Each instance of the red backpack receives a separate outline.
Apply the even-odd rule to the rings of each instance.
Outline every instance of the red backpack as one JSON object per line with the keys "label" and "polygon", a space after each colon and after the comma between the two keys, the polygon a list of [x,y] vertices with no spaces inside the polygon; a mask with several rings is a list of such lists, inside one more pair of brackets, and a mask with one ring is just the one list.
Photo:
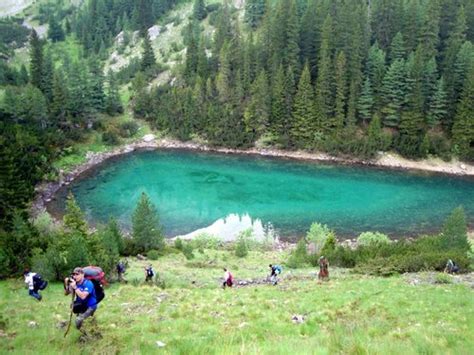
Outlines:
{"label": "red backpack", "polygon": [[107,284],[104,271],[100,267],[94,266],[88,266],[83,268],[84,274],[84,278],[91,281],[93,283],[96,296],[97,303],[101,302],[105,295],[103,286]]}

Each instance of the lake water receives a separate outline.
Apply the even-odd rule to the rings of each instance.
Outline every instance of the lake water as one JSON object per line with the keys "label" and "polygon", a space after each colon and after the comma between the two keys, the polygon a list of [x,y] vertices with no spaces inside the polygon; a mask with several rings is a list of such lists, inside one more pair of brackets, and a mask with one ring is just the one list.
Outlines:
{"label": "lake water", "polygon": [[130,228],[131,215],[142,192],[148,194],[158,211],[167,236],[185,235],[195,230],[212,226],[208,233],[228,234],[251,226],[260,233],[269,229],[281,236],[291,237],[304,235],[313,221],[324,223],[341,235],[355,235],[364,231],[381,231],[393,236],[413,235],[417,233],[437,231],[448,214],[457,206],[464,205],[471,226],[474,221],[474,179],[413,172],[386,170],[356,166],[348,166],[252,156],[229,155],[181,150],[159,150],[134,153],[110,161],[98,167],[60,191],[48,208],[55,213],[62,213],[67,192],[71,189],[90,222],[105,222],[111,216],[115,216],[125,228]]}

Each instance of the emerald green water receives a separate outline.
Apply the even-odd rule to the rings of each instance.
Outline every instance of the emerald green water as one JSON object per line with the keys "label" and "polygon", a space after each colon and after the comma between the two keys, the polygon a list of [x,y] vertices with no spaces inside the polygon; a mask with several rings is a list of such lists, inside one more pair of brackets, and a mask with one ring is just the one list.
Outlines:
{"label": "emerald green water", "polygon": [[[385,232],[397,236],[439,230],[444,219],[452,209],[460,205],[464,206],[470,223],[474,222],[474,180],[465,178],[386,170],[257,157],[166,150],[160,151],[134,153],[106,163],[69,186],[90,221],[103,222],[113,215],[125,226],[130,227],[131,215],[142,192],[146,192],[156,206],[166,233],[170,236],[186,234],[209,225],[231,214],[248,215],[253,219],[260,219],[264,225],[270,223],[281,236],[303,235],[314,221],[325,223],[342,235],[353,235],[368,230]],[[53,212],[63,211],[67,190],[63,189],[58,193],[57,198],[49,207]]]}

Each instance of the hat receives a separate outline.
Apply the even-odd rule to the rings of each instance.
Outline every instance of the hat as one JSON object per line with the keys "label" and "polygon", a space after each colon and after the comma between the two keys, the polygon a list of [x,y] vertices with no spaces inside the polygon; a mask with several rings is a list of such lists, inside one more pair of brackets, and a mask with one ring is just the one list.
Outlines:
{"label": "hat", "polygon": [[83,268],[79,267],[77,267],[73,270],[73,274],[83,274],[84,272]]}

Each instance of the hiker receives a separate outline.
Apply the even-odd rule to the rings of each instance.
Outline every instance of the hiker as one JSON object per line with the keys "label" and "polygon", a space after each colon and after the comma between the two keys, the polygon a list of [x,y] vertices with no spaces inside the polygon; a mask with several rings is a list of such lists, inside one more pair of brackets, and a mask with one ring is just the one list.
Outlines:
{"label": "hiker", "polygon": [[77,314],[75,322],[76,327],[79,331],[82,326],[84,320],[91,316],[93,316],[97,308],[98,302],[96,296],[95,288],[91,280],[85,279],[84,269],[80,267],[76,267],[73,272],[70,278],[65,278],[65,291],[66,295],[73,293],[76,297],[73,304],[73,312]]}
{"label": "hiker", "polygon": [[121,261],[120,260],[116,267],[118,277],[118,281],[121,282],[125,281],[123,277],[124,272],[125,274],[126,267],[125,269],[125,264]]}
{"label": "hiker", "polygon": [[145,277],[145,282],[152,281],[153,281],[154,272],[152,264],[150,264],[146,267],[145,268],[145,273],[146,279]]}
{"label": "hiker", "polygon": [[278,281],[278,275],[281,274],[282,270],[281,266],[279,265],[274,265],[270,264],[269,266],[271,270],[270,279],[273,285],[277,285]]}
{"label": "hiker", "polygon": [[225,267],[224,270],[224,280],[222,286],[225,290],[226,286],[228,287],[232,287],[233,285],[233,276]]}
{"label": "hiker", "polygon": [[318,279],[322,281],[323,280],[328,280],[329,276],[329,272],[328,270],[329,264],[327,258],[323,256],[322,255],[319,259],[319,264],[320,270],[318,274]]}
{"label": "hiker", "polygon": [[44,289],[47,285],[47,281],[42,280],[42,276],[38,274],[30,271],[31,270],[26,269],[24,272],[24,276],[25,280],[23,281],[27,284],[29,291],[29,295],[40,301],[42,300],[42,296],[39,291]]}
{"label": "hiker", "polygon": [[453,274],[459,272],[459,268],[457,264],[453,261],[450,259],[449,259],[446,265],[444,272],[446,273]]}

